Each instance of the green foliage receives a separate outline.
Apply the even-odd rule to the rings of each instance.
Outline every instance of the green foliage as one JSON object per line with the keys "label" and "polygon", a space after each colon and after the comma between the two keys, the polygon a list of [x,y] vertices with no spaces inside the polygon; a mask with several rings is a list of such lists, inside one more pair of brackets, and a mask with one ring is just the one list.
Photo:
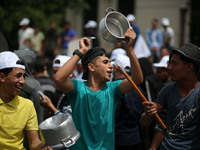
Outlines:
{"label": "green foliage", "polygon": [[66,8],[70,8],[78,12],[79,10],[84,9],[88,9],[89,7],[87,3],[87,2],[76,0],[1,0],[0,3],[0,31],[3,33],[7,40],[9,45],[10,50],[12,50],[17,49],[18,45],[17,39],[18,40],[17,34],[19,27],[20,29],[19,23],[22,18],[26,17],[30,19],[31,21],[30,26],[34,25],[35,24],[39,25],[42,31],[45,32],[48,30],[49,24],[52,20],[56,21],[58,26],[60,26],[65,19]]}

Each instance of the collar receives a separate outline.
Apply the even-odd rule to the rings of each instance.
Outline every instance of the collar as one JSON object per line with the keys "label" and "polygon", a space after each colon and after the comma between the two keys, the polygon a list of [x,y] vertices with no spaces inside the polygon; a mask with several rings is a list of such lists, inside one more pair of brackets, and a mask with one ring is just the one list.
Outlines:
{"label": "collar", "polygon": [[[14,108],[16,108],[17,104],[18,106],[19,101],[18,96],[15,96],[9,103],[5,103],[8,105]],[[0,104],[4,104],[3,100],[0,98]]]}

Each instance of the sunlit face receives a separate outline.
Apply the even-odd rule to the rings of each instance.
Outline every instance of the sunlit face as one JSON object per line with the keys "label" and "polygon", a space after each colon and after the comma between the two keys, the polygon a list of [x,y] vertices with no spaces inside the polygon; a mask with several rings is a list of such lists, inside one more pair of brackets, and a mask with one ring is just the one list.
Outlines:
{"label": "sunlit face", "polygon": [[170,71],[171,79],[177,81],[182,80],[183,78],[183,81],[185,77],[187,77],[186,65],[181,58],[180,55],[176,54],[174,54],[170,60],[168,66],[168,70]]}
{"label": "sunlit face", "polygon": [[105,82],[106,81],[110,81],[111,76],[112,72],[113,66],[111,63],[110,59],[104,55],[103,56],[99,56],[96,60],[94,64],[94,71],[95,77],[99,77],[101,79]]}
{"label": "sunlit face", "polygon": [[19,94],[22,88],[25,83],[25,70],[20,68],[13,68],[13,69],[6,77],[5,75],[3,80],[1,79],[3,82],[2,81],[3,89],[5,90],[5,94],[6,93],[10,96],[14,96]]}

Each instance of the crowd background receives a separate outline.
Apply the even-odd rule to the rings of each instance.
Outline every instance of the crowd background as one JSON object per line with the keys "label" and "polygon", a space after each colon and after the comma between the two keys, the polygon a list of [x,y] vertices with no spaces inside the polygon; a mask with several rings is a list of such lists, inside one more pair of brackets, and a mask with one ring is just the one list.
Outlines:
{"label": "crowd background", "polygon": [[[28,1],[23,4],[19,0],[20,8],[15,7],[11,8],[17,11],[11,15],[7,11],[11,10],[10,6],[7,10],[2,6],[11,4],[11,1],[6,1],[1,7],[3,16],[8,18],[8,20],[0,23],[2,36],[5,41],[0,50],[2,51],[7,50],[14,51],[20,59],[27,63],[26,69],[26,85],[29,87],[25,87],[24,92],[27,93],[27,89],[35,93],[35,95],[26,96],[34,102],[38,116],[39,124],[45,119],[53,115],[58,111],[65,112],[71,111],[68,106],[69,102],[65,96],[56,86],[53,82],[54,75],[58,68],[62,66],[71,56],[67,56],[68,46],[70,42],[79,38],[77,32],[71,24],[69,20],[66,19],[64,14],[66,8],[62,7],[64,5],[71,7],[76,10],[85,8],[85,9],[89,8],[87,2],[69,1],[67,2],[61,1],[54,5],[54,2],[47,3],[45,8],[41,1],[33,3],[29,2],[30,6],[27,6]],[[137,23],[136,17],[130,13],[127,18],[135,31],[138,37],[142,38],[146,42],[144,43],[148,48],[150,54],[138,58],[144,77],[144,81],[140,87],[141,90],[149,101],[154,101],[159,91],[166,83],[170,81],[169,76],[166,80],[162,80],[161,72],[165,72],[168,76],[167,65],[167,61],[161,61],[166,55],[168,58],[172,48],[174,48],[175,39],[176,35],[170,20],[164,16],[160,20],[153,17],[151,22],[149,22],[149,27],[145,31],[141,31]],[[153,121],[149,126],[142,126],[138,123],[144,110],[141,109],[136,112],[130,112],[135,116],[136,120],[133,120],[136,125],[135,130],[136,130],[139,149],[149,149],[154,138],[154,128],[157,127],[156,122]],[[92,40],[93,46],[101,46],[98,35],[98,22],[92,18],[89,18],[83,27],[83,36],[91,37],[95,37],[97,38]],[[122,43],[117,43],[113,47],[109,47],[110,57],[111,59],[115,52],[119,53],[115,59],[127,56],[123,49]],[[42,91],[49,97],[48,104],[44,104],[38,106],[39,99],[36,91]],[[83,71],[81,63],[79,62],[72,73],[71,78],[75,78],[82,80],[80,76]],[[135,108],[130,108],[126,109],[126,103],[130,103],[129,101],[125,100],[117,110],[117,113],[126,110],[130,109],[130,111]],[[126,119],[131,116],[126,116],[127,118],[120,118],[119,114],[116,114],[117,121]],[[133,46],[134,47],[139,40],[138,38],[137,38]],[[145,37],[141,35],[141,32],[145,33]],[[49,105],[53,105],[53,108],[50,109]],[[11,24],[6,24],[9,20]],[[127,131],[129,127],[125,125]],[[18,11],[24,8],[24,11]],[[118,146],[121,146],[118,141]],[[124,131],[118,130],[122,133]],[[27,64],[31,61],[29,65]],[[141,105],[137,103],[140,107]],[[127,144],[125,140],[125,145]],[[159,147],[159,142],[157,146]]]}
{"label": "crowd background", "polygon": [[[17,25],[22,18],[26,17],[31,19],[31,26],[39,22],[41,31],[47,32],[49,25],[50,21],[56,21],[57,25],[58,31],[62,31],[62,23],[66,20],[70,21],[73,27],[77,32],[79,37],[82,37],[84,32],[84,24],[86,24],[88,20],[94,20],[98,22],[105,16],[105,9],[108,7],[112,7],[116,10],[126,15],[130,13],[134,13],[137,18],[137,24],[140,26],[142,35],[145,36],[146,30],[149,26],[149,24],[153,18],[157,18],[160,21],[162,17],[168,17],[175,32],[176,40],[175,44],[177,48],[186,42],[191,42],[199,46],[199,19],[199,0],[173,1],[169,1],[165,3],[157,0],[153,2],[148,3],[145,1],[133,1],[129,0],[126,2],[130,2],[130,5],[126,5],[122,0],[116,1],[110,1],[106,3],[106,1],[102,1],[98,2],[98,0],[94,1],[90,0],[82,1],[83,2],[68,0],[70,1],[51,1],[47,3],[45,1],[37,2],[30,0],[25,2],[21,0],[17,1],[6,0],[2,0],[0,3],[1,14],[0,19],[5,21],[0,22],[1,30],[8,41],[11,49],[16,49],[18,45],[16,39],[17,38],[16,33],[19,28]],[[105,48],[108,48],[107,43],[101,38],[102,43]],[[15,12],[11,13],[8,12]]]}

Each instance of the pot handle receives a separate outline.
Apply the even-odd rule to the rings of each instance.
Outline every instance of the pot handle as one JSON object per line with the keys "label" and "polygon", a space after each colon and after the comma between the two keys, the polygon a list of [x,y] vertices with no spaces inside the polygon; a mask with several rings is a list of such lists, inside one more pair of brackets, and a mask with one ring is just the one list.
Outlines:
{"label": "pot handle", "polygon": [[109,10],[114,11],[114,9],[110,7],[108,7],[105,12],[106,12],[107,15],[109,12]]}
{"label": "pot handle", "polygon": [[61,140],[61,141],[66,148],[67,148],[75,144],[75,141],[72,139],[63,139],[65,140]]}
{"label": "pot handle", "polygon": [[118,40],[125,44],[127,44],[129,42],[129,38],[128,37],[124,37],[122,38],[118,38]]}

